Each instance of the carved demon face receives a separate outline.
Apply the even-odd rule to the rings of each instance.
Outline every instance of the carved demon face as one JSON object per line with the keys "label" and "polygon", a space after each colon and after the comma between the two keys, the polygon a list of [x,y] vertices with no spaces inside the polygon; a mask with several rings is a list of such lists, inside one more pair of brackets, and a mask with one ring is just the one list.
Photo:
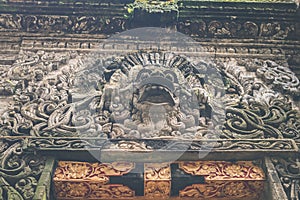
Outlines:
{"label": "carved demon face", "polygon": [[115,62],[113,66],[108,66],[104,74],[106,81],[104,85],[98,110],[102,113],[108,113],[107,117],[109,118],[113,125],[113,130],[122,129],[122,136],[118,133],[112,135],[112,138],[126,137],[135,130],[135,135],[143,138],[178,135],[182,135],[186,132],[189,133],[201,128],[199,125],[201,121],[201,126],[206,126],[210,118],[211,109],[209,103],[208,93],[203,85],[201,78],[194,68],[194,66],[183,58],[175,55],[163,55],[169,58],[162,62],[157,61],[145,60],[151,58],[151,53],[139,53],[137,54],[125,56],[118,65]]}
{"label": "carved demon face", "polygon": [[176,70],[172,71],[158,66],[150,66],[142,69],[138,74],[136,78],[136,82],[138,83],[139,96],[138,97],[138,103],[167,104],[171,106],[178,106],[178,100],[176,100],[176,96],[174,93],[177,88],[179,84],[178,81],[178,77],[180,74]]}

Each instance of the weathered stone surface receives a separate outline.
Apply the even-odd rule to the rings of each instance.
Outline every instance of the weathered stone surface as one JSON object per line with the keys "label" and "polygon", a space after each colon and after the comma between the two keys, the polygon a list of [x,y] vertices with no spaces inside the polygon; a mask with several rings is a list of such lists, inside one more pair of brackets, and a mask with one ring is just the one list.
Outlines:
{"label": "weathered stone surface", "polygon": [[[1,156],[4,164],[0,167],[3,172],[11,169],[11,174],[6,173],[0,174],[2,185],[0,189],[4,199],[31,199],[36,189],[35,199],[49,198],[49,171],[44,171],[43,178],[39,181],[44,162],[42,157],[36,157],[33,165],[28,157],[34,156],[31,152],[62,148],[79,153],[84,146],[100,147],[92,137],[97,136],[98,127],[115,127],[101,136],[104,142],[109,138],[125,141],[115,141],[106,144],[106,150],[112,149],[126,151],[134,149],[147,151],[165,136],[158,134],[157,141],[149,144],[143,142],[147,134],[137,137],[138,141],[126,141],[132,138],[127,129],[116,124],[109,108],[102,107],[101,111],[108,111],[105,123],[95,114],[82,111],[80,116],[75,116],[72,106],[70,89],[74,80],[74,75],[87,60],[83,59],[92,52],[99,52],[99,44],[111,35],[125,30],[142,26],[146,19],[139,15],[140,21],[135,21],[136,14],[127,7],[134,1],[30,1],[0,1],[0,31],[0,127],[3,150]],[[203,47],[205,56],[212,56],[213,63],[204,63],[205,67],[211,64],[222,73],[226,88],[224,97],[226,108],[226,119],[220,135],[223,140],[231,140],[229,143],[219,142],[219,149],[221,153],[233,149],[237,152],[249,150],[252,155],[270,152],[274,156],[273,163],[266,164],[270,173],[269,180],[275,187],[273,198],[283,199],[283,187],[288,199],[299,199],[298,153],[295,153],[300,145],[299,134],[299,81],[292,71],[299,75],[300,58],[299,25],[299,10],[296,3],[291,1],[270,1],[258,2],[254,0],[240,3],[230,1],[222,2],[186,1],[180,0],[172,7],[177,15],[171,15],[161,24],[179,31],[192,37]],[[117,66],[114,70],[108,69],[110,65],[104,66],[111,72],[110,77],[125,65],[132,67],[143,62],[131,62],[130,57],[139,56],[131,52],[135,50],[142,50],[152,45],[153,49],[149,54],[154,56],[156,47],[151,44],[141,44],[133,39],[128,38],[128,45],[120,44],[102,46],[102,51],[115,51],[122,48],[123,60],[116,60]],[[80,123],[72,123],[77,117],[83,116],[87,119],[85,127],[87,139],[78,138],[77,131],[83,126],[77,127]],[[205,131],[196,131],[197,135],[187,136],[191,139],[202,139],[215,133]],[[93,70],[82,70],[93,77],[88,84],[103,81],[103,77],[92,76]],[[197,150],[202,149],[203,141],[191,143],[189,147]],[[95,99],[104,97],[104,88],[97,88]],[[172,52],[181,56],[182,52],[180,48],[169,48]],[[101,85],[107,89],[111,84],[106,79]],[[178,142],[172,150],[182,148],[182,143]],[[183,137],[183,135],[172,135],[167,137],[178,139]],[[196,59],[194,54],[185,54],[188,58]],[[159,63],[154,58],[148,62]],[[269,164],[276,167],[270,171]],[[276,152],[283,153],[281,158]],[[208,108],[210,102],[204,102]]]}

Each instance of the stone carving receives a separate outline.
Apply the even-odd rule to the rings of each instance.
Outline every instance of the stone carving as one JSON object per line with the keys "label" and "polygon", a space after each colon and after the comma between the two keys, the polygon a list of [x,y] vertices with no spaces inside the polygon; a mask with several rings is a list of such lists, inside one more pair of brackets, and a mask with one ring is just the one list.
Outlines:
{"label": "stone carving", "polygon": [[262,78],[267,84],[272,85],[272,88],[276,90],[279,89],[289,93],[295,96],[299,96],[300,94],[300,84],[298,79],[292,72],[288,67],[279,65],[276,63],[272,61],[268,60],[268,61],[262,63],[263,66],[256,71],[257,76]]}
{"label": "stone carving", "polygon": [[[14,92],[16,95],[14,99],[16,103],[11,107],[12,112],[8,112],[4,115],[1,127],[11,127],[2,132],[2,135],[38,135],[39,130],[45,125],[49,125],[47,121],[49,118],[49,123],[54,123],[54,119],[47,116],[52,112],[56,113],[55,109],[67,103],[68,96],[67,95],[69,71],[74,65],[65,66],[67,60],[73,58],[74,54],[70,53],[65,54],[37,52],[36,54],[30,53],[21,54],[22,57],[17,61],[7,73],[7,77],[11,79],[7,81],[12,84]],[[51,72],[53,71],[59,71],[64,71],[58,76]],[[15,109],[20,110],[16,112],[12,111]]]}
{"label": "stone carving", "polygon": [[[274,82],[264,82],[265,80],[259,79],[257,75],[263,68],[264,65],[270,61],[256,61],[242,60],[238,61],[237,60],[228,62],[224,65],[224,71],[231,79],[234,86],[239,92],[240,100],[238,101],[234,100],[230,101],[232,106],[227,109],[227,119],[225,124],[225,128],[223,132],[228,137],[248,137],[255,138],[259,137],[270,138],[283,138],[282,132],[278,129],[280,125],[288,121],[290,116],[294,116],[295,110],[293,110],[292,102],[288,96],[284,97],[270,89],[274,87]],[[283,93],[289,93],[289,91],[298,91],[297,83],[287,91],[280,91]],[[292,72],[288,77],[293,77],[292,79],[298,80]],[[284,76],[285,73],[282,73],[277,70],[278,76]],[[280,81],[283,86],[285,81]],[[247,128],[249,126],[253,127],[251,129]],[[233,95],[234,99],[238,97]],[[238,135],[234,134],[238,132]]]}
{"label": "stone carving", "polygon": [[135,0],[134,3],[128,4],[126,6],[129,14],[134,13],[135,10],[143,10],[147,12],[148,13],[165,13],[173,11],[178,12],[178,8],[177,1],[179,0],[158,0],[160,1],[152,0]]}
{"label": "stone carving", "polygon": [[[77,54],[73,52],[67,53],[59,53],[39,51],[37,52],[25,52],[21,53],[14,64],[10,67],[5,69],[5,67],[1,72],[1,76],[6,78],[0,80],[0,93],[6,95],[10,95],[21,92],[27,89],[36,87],[36,83],[37,83],[43,80],[45,76],[50,77],[52,75],[51,72],[61,70],[68,60],[72,59]],[[64,87],[61,84],[60,87]]]}
{"label": "stone carving", "polygon": [[[113,139],[122,138],[144,138],[184,136],[190,135],[197,130],[203,130],[210,123],[211,110],[211,106],[208,101],[208,93],[204,88],[199,79],[192,71],[198,70],[191,64],[187,64],[188,61],[174,54],[154,53],[143,53],[129,55],[122,59],[122,62],[113,64],[120,67],[115,69],[115,65],[103,72],[107,81],[104,87],[99,106],[99,112],[111,112],[110,120],[112,123],[112,132],[107,132],[108,136]],[[198,132],[199,137],[202,137],[201,132]],[[201,73],[206,74],[205,68]],[[197,98],[196,102],[191,98]],[[197,107],[197,111],[192,109]],[[209,64],[203,63],[204,66]],[[180,101],[179,97],[183,98]],[[159,59],[160,56],[163,60]]]}
{"label": "stone carving", "polygon": [[300,163],[298,158],[294,157],[286,158],[278,157],[276,158],[272,158],[272,162],[273,162],[280,178],[280,180],[284,188],[289,199],[299,199],[300,197],[300,184],[299,180],[300,170]]}
{"label": "stone carving", "polygon": [[[94,33],[110,34],[120,32],[128,29],[132,26],[131,22],[124,17],[94,16],[66,16],[44,15],[28,15],[18,14],[14,15],[8,14],[0,14],[0,28],[5,30],[9,29],[29,32],[52,33],[83,33],[96,34]],[[246,38],[266,37],[274,39],[284,39],[288,37],[289,33],[294,31],[294,25],[284,22],[263,22],[243,21],[245,22],[229,20],[224,22],[213,20],[208,21],[198,20],[188,20],[186,21],[179,21],[177,24],[179,31],[189,35],[198,36],[228,37],[235,38],[237,37]],[[154,5],[144,7],[147,9],[153,10],[160,13],[162,8],[167,11],[178,10],[177,4],[170,3],[166,6]],[[132,6],[128,5],[130,10],[145,4],[140,2],[139,2]]]}
{"label": "stone carving", "polygon": [[21,29],[22,25],[21,24],[21,17],[18,15],[2,14],[0,16],[0,30],[3,29]]}
{"label": "stone carving", "polygon": [[[149,55],[165,55],[165,62],[170,62],[179,59],[177,67],[170,72],[167,68],[156,67],[160,61],[150,60],[139,61],[149,57],[146,52],[124,56],[122,61],[106,61],[105,68],[92,68],[87,71],[82,67],[87,65],[96,66],[97,59],[93,61],[81,60],[74,52],[59,56],[53,53],[46,53],[40,52],[36,54],[25,52],[11,69],[3,73],[11,75],[8,82],[13,84],[15,104],[2,115],[0,129],[2,135],[61,136],[65,137],[78,136],[78,132],[84,130],[85,136],[90,137],[96,136],[104,139],[170,137],[192,139],[205,139],[217,134],[204,128],[217,120],[210,117],[210,113],[218,112],[217,104],[208,95],[207,85],[201,84],[201,73],[192,73],[191,65],[183,65],[185,58],[181,58],[171,54],[153,53]],[[221,138],[251,139],[258,138],[300,138],[297,129],[299,117],[289,98],[271,90],[273,88],[282,93],[293,94],[298,90],[298,80],[293,74],[286,70],[282,71],[280,66],[272,61],[231,59],[227,61],[222,60],[216,61],[216,65],[223,74],[226,92],[223,103],[226,108],[226,117],[223,129],[220,133]],[[179,86],[186,83],[192,90],[199,105],[197,113],[188,107],[183,104],[190,101],[178,101],[173,94]],[[167,117],[164,122],[151,120],[150,108],[166,112]],[[144,76],[150,77],[162,80],[168,80],[164,86],[147,85]],[[77,88],[89,93],[88,97],[73,89],[76,84],[82,86]],[[271,70],[277,73],[271,83],[267,70]],[[88,81],[80,81],[80,73],[88,74]],[[283,82],[288,76],[293,84]],[[71,73],[75,68],[79,70],[78,75]],[[62,71],[57,75],[52,75],[52,71]],[[181,94],[189,91],[185,88],[181,88]],[[182,127],[192,132],[181,132]],[[133,96],[128,98],[128,92],[132,92]],[[157,132],[148,131],[154,129],[161,130]],[[89,109],[81,109],[87,104]],[[209,66],[204,61],[202,66]],[[150,62],[147,66],[142,62]],[[126,118],[131,115],[131,121]],[[158,96],[151,98],[158,92]],[[270,64],[274,67],[266,67]],[[102,78],[100,72],[104,72]],[[131,84],[135,82],[135,87]],[[66,146],[70,146],[67,141]],[[113,148],[121,148],[117,146]]]}
{"label": "stone carving", "polygon": [[275,22],[265,23],[263,22],[259,23],[251,21],[242,22],[240,21],[219,21],[215,20],[211,21],[195,20],[191,20],[187,21],[180,21],[177,26],[179,31],[192,36],[196,36],[207,37],[211,36],[213,37],[238,38],[236,37],[243,38],[249,38],[268,37],[274,39],[283,39],[287,38],[290,32],[294,31],[294,26],[291,24],[282,24],[279,22]]}
{"label": "stone carving", "polygon": [[283,39],[287,38],[288,34],[293,31],[294,31],[295,28],[294,25],[286,26],[284,29],[282,26],[279,22],[276,22],[272,23],[262,23],[260,27],[260,31],[259,36],[267,37],[271,37],[270,36],[275,39]]}
{"label": "stone carving", "polygon": [[161,139],[145,140],[125,141],[113,141],[107,142],[107,140],[102,138],[79,138],[37,138],[28,140],[27,146],[28,150],[54,150],[61,151],[67,149],[78,150],[94,150],[103,149],[118,150],[137,151],[141,150],[145,151],[160,150],[173,151],[171,150],[184,151],[205,151],[209,150],[213,152],[228,151],[233,150],[237,152],[244,152],[246,148],[250,152],[274,152],[278,153],[283,152],[296,152],[297,150],[296,144],[290,139],[276,139],[264,141],[265,140],[257,140],[233,139],[229,140],[224,139],[216,140],[189,140],[181,141],[183,140],[172,141]]}
{"label": "stone carving", "polygon": [[0,160],[1,160],[0,173],[0,185],[1,183],[0,192],[0,198],[3,199],[29,200],[33,198],[36,187],[45,164],[45,159],[39,155],[27,154],[23,151],[23,141],[16,139],[3,139],[0,141],[1,147],[0,151],[1,155]]}
{"label": "stone carving", "polygon": [[89,33],[91,34],[96,33],[100,33],[109,34],[118,32],[126,30],[126,20],[121,18],[115,17],[93,16],[67,16],[45,15],[26,15],[18,14],[14,15],[8,14],[0,14],[0,29],[11,29],[15,30],[31,32],[50,33]]}
{"label": "stone carving", "polygon": [[[253,59],[214,63],[223,74],[226,91],[223,97],[226,110],[226,117],[220,136],[226,140],[207,141],[215,132],[203,131],[214,119],[207,115],[214,106],[203,83],[195,90],[198,100],[203,106],[199,115],[189,111],[189,116],[181,111],[182,101],[178,101],[170,91],[154,86],[149,87],[145,86],[140,93],[135,93],[132,106],[127,108],[134,119],[134,123],[125,121],[128,113],[120,101],[126,101],[126,97],[108,101],[117,95],[110,92],[121,83],[117,81],[119,76],[123,79],[128,78],[127,73],[118,69],[107,69],[109,81],[90,73],[86,87],[94,86],[95,98],[89,99],[74,95],[69,88],[76,82],[71,61],[78,54],[68,53],[60,57],[61,53],[29,52],[21,52],[17,62],[11,66],[0,66],[0,95],[14,95],[13,103],[0,118],[0,136],[33,136],[22,141],[2,138],[2,144],[0,174],[0,197],[4,199],[31,199],[36,188],[40,173],[44,165],[44,159],[37,155],[25,154],[25,150],[50,149],[74,149],[97,148],[132,151],[150,151],[154,149],[179,150],[201,150],[210,146],[216,147],[213,151],[233,150],[240,152],[244,150],[260,152],[296,152],[295,142],[300,146],[299,133],[299,113],[295,108],[293,100],[297,101],[299,94],[299,81],[284,64],[267,60],[257,60]],[[109,34],[124,30],[133,25],[120,11],[119,17],[87,16],[82,15],[64,16],[47,15],[47,11],[44,15],[0,14],[0,31],[6,35],[10,32],[52,33]],[[182,21],[180,17],[177,29],[195,37],[231,38],[253,38],[279,40],[290,38],[294,31],[292,15],[288,15],[284,20],[278,20],[282,16],[277,16],[270,21],[255,21],[253,17],[246,19],[225,19],[221,21],[214,19],[198,17],[202,19]],[[258,194],[263,186],[261,183],[254,184],[237,182],[221,183],[217,188],[208,183],[207,187],[199,185],[191,185],[180,192],[181,197],[214,197],[247,198],[255,190]],[[90,198],[131,197],[136,194],[129,187],[122,185],[111,185],[100,189],[96,184],[89,186],[71,183],[60,194],[70,192],[72,197],[82,197],[88,190],[99,188],[90,193]],[[287,193],[291,199],[299,199],[298,159],[286,159],[278,158],[273,160]],[[272,47],[260,48],[249,47],[245,48],[223,46],[219,47],[204,47],[211,53],[228,53],[265,54],[266,56],[284,54],[280,44],[272,41]],[[58,43],[50,41],[41,43],[41,48],[47,47],[52,48],[60,47],[72,49],[89,49],[94,44],[69,41]],[[156,196],[168,196],[171,187],[168,181],[159,184],[149,181],[148,194]],[[148,75],[153,76],[155,72],[164,78],[178,78],[179,71],[173,75],[163,70],[155,70],[155,66],[146,66],[144,71],[151,71]],[[181,133],[182,127],[188,127],[191,118],[197,119],[201,126],[192,126],[191,134]],[[78,131],[84,131],[91,140],[78,138]],[[150,97],[159,90],[163,91],[156,99]],[[132,126],[136,126],[136,132],[127,131]],[[169,117],[163,121],[164,109]],[[174,82],[178,85],[186,81],[186,76],[182,81]],[[162,131],[153,133],[148,129],[157,129]],[[156,105],[154,112],[148,105]],[[81,109],[88,104],[92,109]],[[170,145],[169,138],[176,139]],[[118,140],[106,143],[107,139]],[[70,100],[80,100],[77,104]],[[160,116],[150,116],[155,112]],[[210,190],[214,192],[208,193],[202,192]],[[261,11],[266,8],[255,8]],[[52,72],[58,72],[58,77]],[[163,120],[153,120],[158,117]],[[185,142],[182,138],[190,140]],[[272,7],[271,16],[274,11]],[[63,188],[62,184],[57,186]]]}

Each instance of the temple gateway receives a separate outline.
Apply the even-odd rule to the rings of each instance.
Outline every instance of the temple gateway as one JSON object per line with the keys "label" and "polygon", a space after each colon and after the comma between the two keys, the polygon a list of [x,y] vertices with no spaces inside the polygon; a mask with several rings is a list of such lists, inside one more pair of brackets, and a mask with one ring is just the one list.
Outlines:
{"label": "temple gateway", "polygon": [[0,104],[0,200],[88,200],[127,199],[279,200],[300,200],[300,195],[300,113],[299,109],[300,85],[300,14],[299,0],[92,0],[1,0],[0,8]]}

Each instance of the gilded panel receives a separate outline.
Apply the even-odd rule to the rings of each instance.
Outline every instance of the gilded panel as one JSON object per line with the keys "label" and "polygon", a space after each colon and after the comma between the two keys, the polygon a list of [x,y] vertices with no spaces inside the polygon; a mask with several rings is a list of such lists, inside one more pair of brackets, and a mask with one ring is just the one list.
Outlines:
{"label": "gilded panel", "polygon": [[262,169],[257,166],[253,165],[251,161],[247,161],[231,163],[232,162],[204,161],[200,161],[196,162],[179,162],[179,168],[189,174],[195,175],[204,176],[207,181],[214,180],[264,180],[265,178],[264,174]]}
{"label": "gilded panel", "polygon": [[217,199],[222,199],[224,198],[234,200],[238,199],[242,200],[249,199],[255,200],[253,199],[259,199],[260,195],[261,195],[263,186],[263,182],[259,181],[252,181],[254,182],[246,181],[219,181],[215,182],[210,182],[207,184],[195,184],[191,185],[180,191],[180,197],[185,198],[185,197],[189,198],[210,199],[212,198]]}

